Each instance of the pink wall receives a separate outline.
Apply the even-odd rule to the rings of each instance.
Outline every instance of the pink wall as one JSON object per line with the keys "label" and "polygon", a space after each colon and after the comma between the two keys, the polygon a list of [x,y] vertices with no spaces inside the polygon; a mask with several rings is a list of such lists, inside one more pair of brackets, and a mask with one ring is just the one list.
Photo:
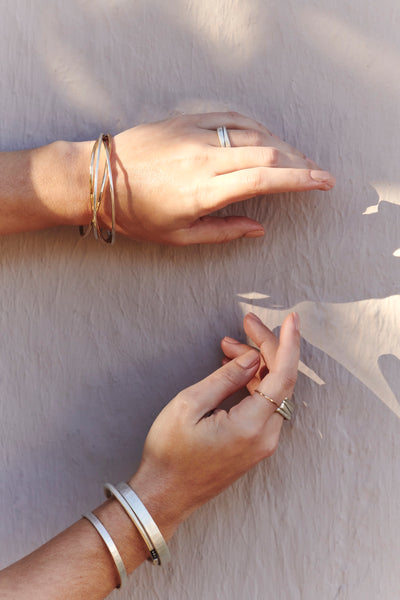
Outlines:
{"label": "pink wall", "polygon": [[1,238],[0,343],[1,418],[0,423],[0,562],[2,566],[27,552],[102,501],[101,482],[126,478],[138,462],[145,431],[160,408],[180,389],[203,376],[220,362],[219,337],[239,334],[243,312],[251,308],[273,327],[295,306],[303,323],[302,366],[296,392],[298,415],[293,426],[285,426],[278,452],[184,524],[171,544],[173,563],[166,571],[142,566],[118,598],[187,600],[322,599],[391,600],[399,597],[400,509],[399,433],[400,343],[400,224],[399,191],[400,53],[398,4],[391,0],[317,1],[231,0],[203,1],[53,0],[3,0],[0,24],[1,149],[28,147],[56,139],[90,139],[102,131],[114,133],[133,124],[163,117],[172,112],[233,108],[256,118],[338,176],[336,188],[328,194],[316,192],[261,199],[227,209],[230,214],[245,212],[262,220],[268,230],[264,240],[244,240],[222,247],[178,249],[144,245],[118,239],[115,248],[104,249],[92,241],[81,241],[76,230],[60,230]]}

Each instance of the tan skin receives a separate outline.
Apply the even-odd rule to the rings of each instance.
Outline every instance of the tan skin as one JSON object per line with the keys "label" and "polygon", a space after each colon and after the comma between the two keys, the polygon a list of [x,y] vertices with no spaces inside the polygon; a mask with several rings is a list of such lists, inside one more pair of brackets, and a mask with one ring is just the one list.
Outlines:
{"label": "tan skin", "polygon": [[[214,113],[206,115],[181,116],[158,123],[136,127],[114,137],[112,152],[113,176],[116,189],[117,232],[135,239],[178,245],[225,242],[242,237],[257,237],[264,234],[263,224],[246,217],[220,217],[209,214],[232,203],[258,195],[290,191],[332,189],[335,179],[301,153],[272,134],[263,125],[236,113]],[[226,358],[222,367],[203,380],[178,394],[157,417],[147,437],[140,466],[129,482],[148,509],[167,540],[193,511],[225,489],[256,464],[271,455],[276,449],[283,420],[275,411],[276,406],[256,393],[256,388],[278,401],[291,396],[297,375],[300,339],[298,316],[294,313],[283,322],[279,339],[253,315],[245,316],[244,329],[259,351],[225,337],[221,344]],[[59,142],[33,150],[0,154],[0,234],[27,231],[60,225],[77,225],[90,223],[91,213],[88,197],[88,169],[93,141],[75,143]],[[50,599],[97,600],[106,597],[118,583],[118,575],[109,553],[99,535],[90,523],[81,519],[37,550],[0,572],[0,600]],[[109,500],[94,510],[117,545],[129,573],[147,558],[147,550],[137,531],[116,500]],[[218,409],[223,400],[246,385],[250,394],[228,412]],[[228,128],[232,148],[220,148],[215,129],[222,124]],[[107,196],[99,216],[103,226],[110,226],[110,204]]]}
{"label": "tan skin", "polygon": [[[172,536],[181,522],[200,506],[220,493],[256,464],[271,455],[276,449],[283,420],[275,411],[276,407],[254,391],[256,387],[269,396],[278,400],[292,394],[297,375],[300,341],[298,316],[294,313],[287,317],[282,325],[279,342],[271,331],[254,315],[248,314],[244,321],[245,331],[260,351],[243,344],[229,342],[225,337],[222,343],[228,362],[206,378],[183,391],[168,404],[156,419],[147,436],[139,469],[129,482],[149,510],[167,540]],[[88,522],[80,520],[33,553],[0,572],[0,600],[40,599],[97,600],[105,597],[118,583],[117,573],[109,554],[98,534]],[[130,573],[147,557],[147,551],[137,532],[119,505],[113,499],[94,510],[113,538]],[[228,412],[218,408],[224,398],[246,386],[253,392]],[[268,366],[268,374],[261,379],[259,369]]]}
{"label": "tan skin", "polygon": [[[259,123],[236,113],[213,113],[202,115],[187,115],[133,128],[114,136],[112,151],[113,176],[116,190],[116,210],[117,232],[134,239],[177,245],[224,242],[243,237],[255,237],[264,235],[263,225],[247,217],[233,216],[222,218],[210,214],[228,205],[254,196],[282,192],[320,189],[329,191],[336,180],[300,152],[275,136]],[[0,216],[0,233],[11,233],[55,226],[88,224],[91,219],[88,173],[93,141],[76,143],[58,142],[32,150],[0,154],[0,201],[3,209]],[[218,125],[227,125],[233,148],[220,148],[216,132]],[[100,212],[100,220],[106,226],[110,225],[110,204],[108,195]]]}

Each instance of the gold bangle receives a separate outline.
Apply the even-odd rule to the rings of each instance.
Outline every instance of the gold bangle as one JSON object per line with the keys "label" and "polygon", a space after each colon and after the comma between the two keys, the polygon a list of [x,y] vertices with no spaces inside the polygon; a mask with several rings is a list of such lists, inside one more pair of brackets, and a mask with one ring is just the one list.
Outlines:
{"label": "gold bangle", "polygon": [[[115,241],[115,196],[110,156],[111,142],[112,139],[110,134],[101,134],[94,144],[92,150],[89,174],[90,186],[90,200],[92,212],[92,220],[88,226],[80,226],[79,230],[82,237],[87,237],[93,231],[95,239],[98,239],[107,244],[113,244]],[[106,230],[100,227],[97,216],[101,205],[107,181],[109,181],[112,225],[111,230]],[[102,181],[99,190],[99,167],[102,148],[104,148],[106,158],[105,159]]]}

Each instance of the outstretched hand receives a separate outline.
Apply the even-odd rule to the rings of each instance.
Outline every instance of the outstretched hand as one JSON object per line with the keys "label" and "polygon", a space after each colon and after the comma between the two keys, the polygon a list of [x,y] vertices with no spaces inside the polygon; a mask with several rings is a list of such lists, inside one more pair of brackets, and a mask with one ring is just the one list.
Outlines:
{"label": "outstretched hand", "polygon": [[[146,440],[141,465],[130,483],[148,506],[157,506],[158,519],[167,524],[164,530],[168,538],[178,524],[199,506],[218,494],[261,460],[271,455],[276,449],[283,420],[276,410],[276,406],[256,392],[256,388],[279,403],[292,394],[297,375],[300,339],[298,315],[294,313],[287,317],[282,325],[279,342],[272,332],[254,315],[246,315],[245,320],[246,332],[259,348],[260,352],[238,343],[222,342],[225,353],[231,359],[226,364],[203,380],[181,392],[162,411],[151,428]],[[253,392],[228,411],[218,408],[223,400],[246,385]],[[265,364],[269,372],[263,378],[259,370]],[[168,512],[159,517],[160,505]]]}
{"label": "outstretched hand", "polygon": [[[112,155],[117,207],[117,231],[135,239],[178,245],[223,242],[242,237],[259,237],[265,232],[261,223],[243,216],[217,217],[210,214],[230,204],[259,195],[300,190],[330,190],[336,180],[303,154],[280,139],[254,120],[235,113],[226,112],[174,117],[165,121],[137,126],[114,137]],[[216,131],[219,126],[227,126],[232,148],[221,148]],[[106,202],[99,215],[105,227],[110,226],[109,208]]]}

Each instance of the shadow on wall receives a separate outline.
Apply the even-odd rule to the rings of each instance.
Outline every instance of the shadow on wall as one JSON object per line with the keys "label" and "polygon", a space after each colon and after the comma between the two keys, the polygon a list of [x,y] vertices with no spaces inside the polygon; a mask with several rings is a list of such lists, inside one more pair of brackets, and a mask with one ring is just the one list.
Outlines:
{"label": "shadow on wall", "polygon": [[[398,391],[395,382],[398,377],[399,345],[395,336],[391,338],[381,332],[381,322],[386,316],[396,321],[393,331],[400,331],[400,295],[380,300],[374,299],[342,304],[303,302],[293,306],[288,310],[284,310],[268,307],[268,298],[254,300],[250,298],[254,294],[246,294],[246,301],[240,302],[244,314],[250,310],[255,313],[272,328],[276,328],[290,311],[295,310],[299,312],[302,324],[302,337],[315,347],[321,350],[344,367],[374,393],[400,418],[400,411]],[[300,371],[320,385],[324,385],[325,381],[307,365],[300,363]]]}

